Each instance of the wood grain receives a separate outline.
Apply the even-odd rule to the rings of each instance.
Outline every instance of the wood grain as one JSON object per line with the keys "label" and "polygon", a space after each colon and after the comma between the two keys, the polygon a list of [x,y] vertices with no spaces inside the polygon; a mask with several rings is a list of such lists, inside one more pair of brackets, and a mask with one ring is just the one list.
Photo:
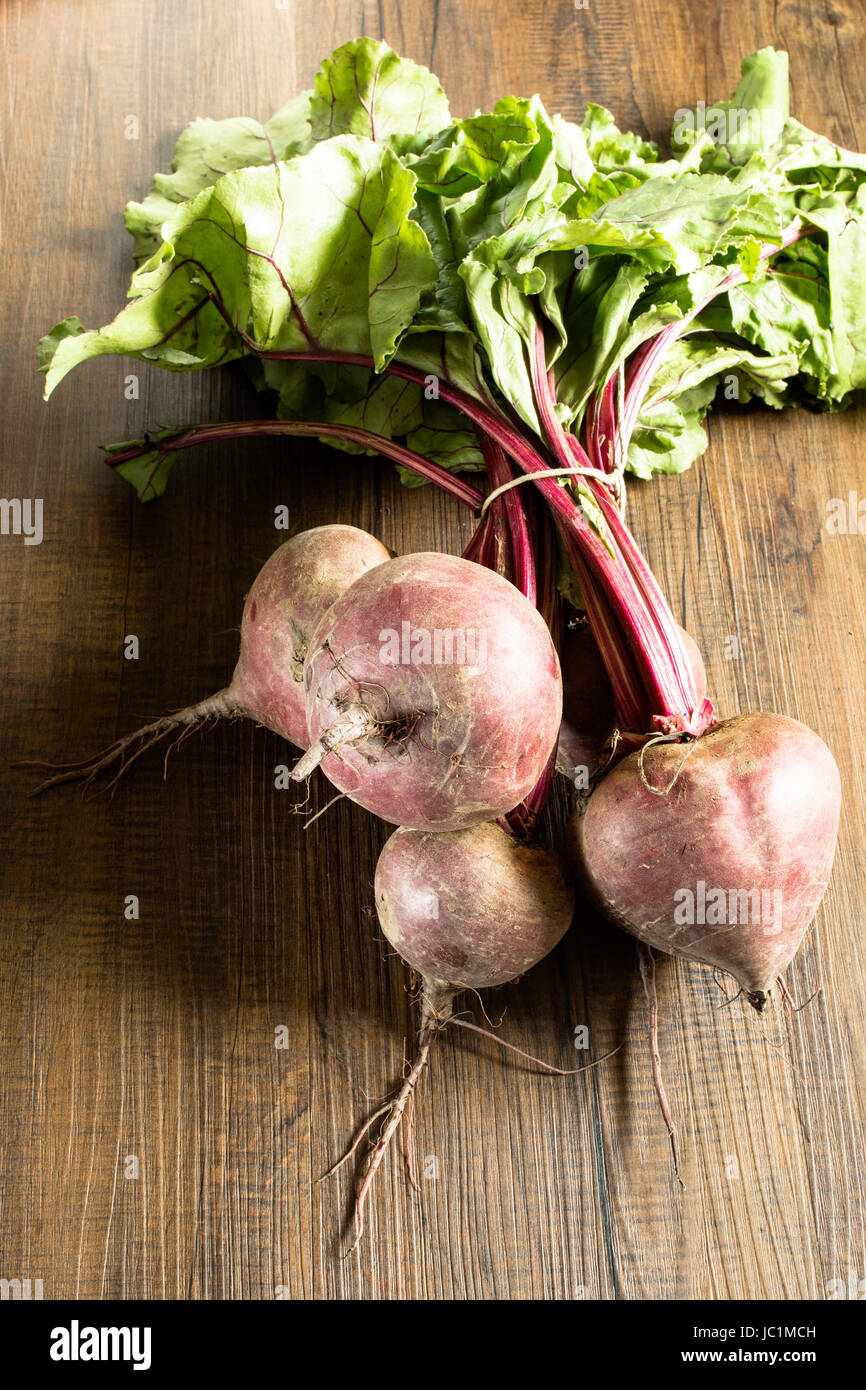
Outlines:
{"label": "wood grain", "polygon": [[[578,119],[587,100],[604,101],[625,124],[662,138],[677,106],[729,93],[741,54],[767,42],[790,49],[795,113],[844,143],[866,149],[866,48],[858,0],[683,6],[672,1],[444,0],[430,4],[325,0],[280,8],[271,0],[4,0],[0,15],[3,62],[0,494],[45,499],[45,543],[2,537],[2,929],[0,933],[0,1277],[42,1279],[46,1298],[634,1299],[827,1297],[831,1280],[864,1279],[864,777],[862,727],[866,540],[824,530],[826,500],[865,488],[863,411],[832,418],[728,409],[713,416],[709,454],[689,475],[631,489],[631,521],[676,609],[701,644],[721,709],[777,708],[814,726],[837,754],[846,803],[833,883],[790,979],[795,996],[818,995],[787,1030],[779,1013],[762,1021],[722,1002],[708,971],[669,961],[659,967],[663,1057],[684,1153],[685,1192],[674,1184],[652,1092],[632,943],[582,910],[564,945],[526,980],[487,1002],[510,1042],[569,1066],[573,1027],[588,1023],[595,1055],[626,1044],[604,1067],[569,1080],[531,1074],[479,1038],[443,1038],[416,1119],[416,1154],[431,1176],[414,1196],[394,1156],[371,1204],[369,1240],[349,1261],[337,1257],[351,1178],[316,1182],[366,1108],[399,1077],[410,1020],[404,969],[385,949],[371,914],[371,875],[387,828],[343,801],[308,829],[272,775],[287,753],[268,733],[238,724],[189,743],[162,783],[158,758],[143,763],[114,799],[80,803],[70,790],[29,801],[30,776],[5,765],[14,758],[82,756],[153,714],[216,690],[232,670],[243,593],[275,542],[273,506],[286,502],[296,527],[351,520],[398,550],[462,547],[468,533],[454,506],[428,490],[401,491],[389,466],[299,444],[221,445],[184,460],[163,503],[145,508],[99,462],[96,446],[158,424],[225,417],[253,407],[240,377],[140,371],[141,399],[124,400],[125,361],[105,359],[72,376],[46,408],[33,364],[36,337],[68,312],[100,324],[123,302],[129,251],[119,212],[169,161],[175,134],[195,114],[268,116],[338,43],[366,31],[436,69],[460,114],[514,90]],[[140,636],[140,660],[122,659],[126,634]],[[124,920],[126,895],[140,896],[140,920]],[[139,139],[124,139],[126,115],[140,117]],[[288,1028],[289,1049],[274,1048],[278,1026]]]}

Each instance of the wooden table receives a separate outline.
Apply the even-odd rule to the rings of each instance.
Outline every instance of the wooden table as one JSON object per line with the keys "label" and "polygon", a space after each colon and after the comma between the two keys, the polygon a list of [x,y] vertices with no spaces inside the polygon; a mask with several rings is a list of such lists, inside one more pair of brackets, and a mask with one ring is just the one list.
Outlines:
{"label": "wooden table", "polygon": [[[594,1056],[625,1043],[605,1066],[572,1079],[538,1075],[470,1034],[440,1040],[414,1128],[422,1191],[412,1194],[397,1154],[382,1171],[363,1248],[343,1262],[338,1237],[352,1188],[349,1174],[317,1184],[354,1125],[400,1074],[410,1019],[404,967],[384,946],[371,911],[372,871],[388,829],[344,800],[309,828],[273,776],[287,749],[253,725],[224,726],[185,747],[162,783],[160,758],[143,761],[115,798],[80,802],[73,789],[26,800],[33,776],[4,766],[14,758],[83,756],[150,716],[216,690],[232,672],[243,594],[276,542],[274,507],[288,504],[294,528],[341,520],[371,529],[395,550],[463,547],[469,523],[440,495],[400,489],[391,466],[296,443],[224,444],[185,459],[162,503],[145,507],[101,465],[96,445],[155,427],[255,409],[239,375],[172,374],[108,358],[74,374],[45,407],[34,367],[35,339],[66,313],[100,325],[121,306],[130,262],[120,210],[169,164],[175,135],[194,114],[266,116],[310,80],[320,57],[363,30],[436,69],[460,114],[514,91],[578,119],[587,100],[606,102],[624,125],[664,139],[676,106],[729,94],[742,54],[768,42],[790,49],[795,113],[842,143],[866,149],[866,48],[859,0],[688,6],[668,1],[442,0],[434,4],[251,0],[5,0],[0,13],[4,90],[0,493],[44,499],[44,544],[2,535],[2,977],[0,981],[1,1277],[41,1279],[44,1298],[698,1299],[845,1296],[864,1278],[864,765],[862,731],[866,538],[825,531],[827,501],[866,488],[866,419],[730,409],[713,417],[708,455],[690,474],[631,488],[631,521],[678,614],[700,642],[721,710],[775,709],[803,719],[829,742],[841,767],[846,800],[834,880],[789,980],[798,999],[820,991],[792,1025],[723,1002],[708,970],[669,961],[660,966],[661,1047],[684,1156],[685,1191],[675,1184],[650,1081],[643,1002],[632,942],[582,910],[563,946],[526,980],[487,1001],[504,1038],[564,1066],[578,1064],[572,1030],[589,1024]],[[136,368],[141,396],[127,401],[123,381]],[[123,659],[127,635],[139,637],[139,660]],[[318,811],[331,793],[318,781],[310,806]]]}

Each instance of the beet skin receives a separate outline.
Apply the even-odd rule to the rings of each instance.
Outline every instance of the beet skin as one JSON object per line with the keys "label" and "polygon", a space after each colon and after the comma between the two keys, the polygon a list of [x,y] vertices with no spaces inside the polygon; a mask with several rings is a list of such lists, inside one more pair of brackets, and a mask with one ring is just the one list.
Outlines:
{"label": "beet skin", "polygon": [[318,761],[333,785],[366,809],[394,824],[416,829],[450,831],[505,815],[531,792],[544,771],[556,742],[562,714],[562,688],[557,654],[544,618],[516,587],[496,573],[470,561],[436,552],[401,556],[366,573],[334,603],[315,632],[304,668],[308,730],[313,747],[292,772],[296,779],[307,776]]}
{"label": "beet skin", "polygon": [[655,795],[641,780],[639,752],[629,755],[600,782],[583,811],[576,812],[569,826],[569,845],[575,863],[607,917],[643,942],[662,951],[710,964],[734,975],[752,1004],[761,1009],[774,983],[791,961],[827,887],[834,854],[840,807],[840,778],[834,759],[820,738],[800,722],[776,714],[758,713],[731,718],[708,731],[691,748],[681,743],[658,744],[645,750],[643,772],[650,786],[663,792],[683,762],[670,791]]}
{"label": "beet skin", "polygon": [[387,842],[376,865],[375,898],[380,925],[389,942],[426,982],[453,987],[485,988],[504,984],[527,971],[553,949],[569,926],[573,911],[573,892],[556,857],[540,845],[521,842],[493,822],[446,834],[398,829]]}

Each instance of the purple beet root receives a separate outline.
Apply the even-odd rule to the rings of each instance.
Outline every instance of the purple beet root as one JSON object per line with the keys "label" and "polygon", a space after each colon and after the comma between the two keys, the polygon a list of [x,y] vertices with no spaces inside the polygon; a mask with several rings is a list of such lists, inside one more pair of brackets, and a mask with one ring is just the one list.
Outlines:
{"label": "purple beet root", "polygon": [[639,753],[632,753],[607,774],[569,824],[568,837],[573,860],[605,915],[650,947],[717,967],[735,977],[750,1003],[760,1011],[795,954],[826,889],[833,860],[840,809],[840,778],[834,759],[822,740],[803,724],[781,715],[760,713],[741,715],[715,726],[690,746],[679,743],[656,744]]}
{"label": "purple beet root", "polygon": [[567,930],[573,912],[573,892],[556,857],[539,845],[522,842],[492,822],[466,830],[442,834],[398,829],[387,842],[378,861],[375,880],[376,909],[384,935],[412,969],[439,989],[488,988],[506,983],[524,973],[552,949]]}
{"label": "purple beet root", "polygon": [[[557,770],[572,779],[580,778],[578,784],[587,788],[610,756],[612,738],[616,724],[613,691],[596,642],[587,622],[566,631],[560,654],[563,685],[563,717],[560,730],[556,764]],[[678,628],[694,677],[700,701],[706,696],[707,684],[704,663],[696,643],[689,633]]]}
{"label": "purple beet root", "polygon": [[[328,609],[359,577],[391,558],[385,547],[372,535],[349,525],[329,525],[302,532],[287,541],[272,554],[255,579],[246,600],[242,619],[240,654],[230,685],[204,700],[145,725],[84,762],[62,766],[39,790],[69,781],[83,781],[85,789],[107,774],[112,788],[134,760],[154,746],[170,738],[169,753],[191,734],[225,718],[249,717],[302,748],[308,741],[303,680],[303,667],[311,635]],[[29,765],[51,767],[45,763]]]}
{"label": "purple beet root", "polygon": [[399,828],[385,844],[376,867],[375,896],[378,919],[388,941],[420,978],[420,1021],[415,1059],[394,1099],[386,1101],[362,1127],[341,1163],[351,1156],[373,1124],[381,1119],[379,1133],[369,1151],[355,1202],[355,1245],[363,1234],[365,1200],[377,1170],[402,1119],[406,1124],[406,1153],[409,1160],[409,1131],[416,1088],[424,1072],[434,1038],[451,1019],[454,998],[461,990],[487,988],[506,983],[527,971],[552,950],[570,926],[575,896],[557,857],[538,845],[522,842],[492,822],[447,834]]}
{"label": "purple beet root", "polygon": [[386,548],[374,536],[349,525],[329,525],[304,531],[282,545],[262,567],[246,600],[242,618],[240,655],[230,686],[245,713],[300,748],[308,743],[303,669],[311,637],[328,609],[363,575],[391,558]]}
{"label": "purple beet root", "polygon": [[561,684],[557,654],[544,620],[518,589],[496,573],[470,561],[436,552],[399,557],[363,576],[329,610],[315,634],[306,663],[307,721],[312,746],[292,771],[298,781],[320,764],[333,784],[358,804],[389,822],[409,828],[448,831],[504,816],[532,791],[550,761],[561,719]]}

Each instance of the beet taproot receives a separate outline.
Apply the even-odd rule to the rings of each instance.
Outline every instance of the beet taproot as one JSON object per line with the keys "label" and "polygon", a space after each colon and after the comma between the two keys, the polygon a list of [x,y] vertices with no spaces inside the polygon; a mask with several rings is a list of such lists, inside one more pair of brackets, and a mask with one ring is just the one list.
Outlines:
{"label": "beet taproot", "polygon": [[388,822],[413,829],[454,830],[505,815],[528,795],[542,775],[553,752],[561,720],[561,684],[558,658],[550,633],[540,614],[511,583],[475,562],[437,553],[419,553],[392,560],[360,578],[328,611],[313,638],[304,671],[311,747],[292,772],[299,781],[320,764],[331,782],[351,799]]}
{"label": "beet taproot", "polygon": [[755,712],[725,720],[691,743],[657,743],[627,757],[607,774],[569,822],[568,841],[573,861],[605,916],[649,946],[719,968],[735,977],[749,1002],[760,1011],[795,954],[827,887],[835,850],[841,796],[839,772],[829,749],[813,731],[788,716]]}

